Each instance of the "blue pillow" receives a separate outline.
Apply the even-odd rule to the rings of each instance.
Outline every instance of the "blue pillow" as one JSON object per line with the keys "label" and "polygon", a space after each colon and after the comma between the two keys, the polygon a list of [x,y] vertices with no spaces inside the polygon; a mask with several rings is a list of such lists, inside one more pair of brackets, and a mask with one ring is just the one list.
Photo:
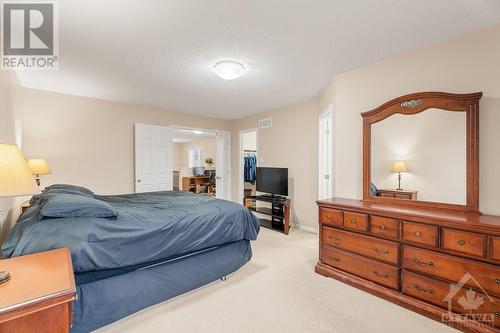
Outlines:
{"label": "blue pillow", "polygon": [[45,202],[44,202],[40,211],[40,219],[47,217],[95,217],[100,218],[117,217],[117,211],[111,206],[103,201],[81,195],[67,194],[61,194],[59,195],[52,195],[48,196]]}
{"label": "blue pillow", "polygon": [[79,186],[67,184],[57,184],[46,187],[42,192],[43,195],[48,194],[69,194],[80,195],[85,196],[90,198],[94,198],[94,192],[86,188]]}

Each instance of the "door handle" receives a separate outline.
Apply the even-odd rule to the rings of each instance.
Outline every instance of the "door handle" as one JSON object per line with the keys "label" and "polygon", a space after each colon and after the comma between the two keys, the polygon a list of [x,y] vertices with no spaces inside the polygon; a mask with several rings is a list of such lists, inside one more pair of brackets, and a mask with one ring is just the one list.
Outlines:
{"label": "door handle", "polygon": [[143,180],[139,179],[138,178],[137,183],[141,183],[142,181]]}
{"label": "door handle", "polygon": [[222,179],[222,177],[218,176],[220,177],[216,177],[216,179]]}

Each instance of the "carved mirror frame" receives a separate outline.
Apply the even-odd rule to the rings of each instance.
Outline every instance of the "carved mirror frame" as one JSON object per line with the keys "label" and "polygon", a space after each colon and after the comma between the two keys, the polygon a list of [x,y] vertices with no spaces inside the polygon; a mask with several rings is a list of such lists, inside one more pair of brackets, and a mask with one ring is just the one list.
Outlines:
{"label": "carved mirror frame", "polygon": [[[479,212],[479,101],[482,96],[482,92],[466,94],[457,94],[438,92],[423,92],[402,96],[389,101],[375,109],[361,114],[363,118],[363,201],[387,203],[394,203],[421,207],[423,208],[448,209],[473,212]],[[411,115],[420,113],[432,108],[453,112],[466,112],[466,205],[443,203],[371,196],[370,188],[371,178],[371,126],[395,114]]]}

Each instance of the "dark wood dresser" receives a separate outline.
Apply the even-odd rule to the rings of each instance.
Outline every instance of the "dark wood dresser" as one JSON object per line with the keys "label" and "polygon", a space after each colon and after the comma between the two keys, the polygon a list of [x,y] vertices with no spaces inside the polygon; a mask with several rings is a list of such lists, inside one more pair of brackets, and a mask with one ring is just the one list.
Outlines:
{"label": "dark wood dresser", "polygon": [[[320,251],[316,272],[339,280],[431,318],[466,332],[500,332],[500,217],[479,214],[479,102],[483,93],[457,94],[434,92],[424,92],[398,97],[371,111],[363,113],[363,200],[333,199],[319,201]],[[436,202],[405,198],[372,196],[372,157],[379,149],[373,149],[372,126],[394,115],[409,117],[425,112],[428,117],[443,110],[449,116],[459,116],[462,123],[461,129],[465,143],[466,158],[461,167],[465,170],[465,192],[462,199],[449,202],[438,194],[459,193],[447,186],[440,186],[438,181],[429,181],[438,197]],[[430,158],[419,160],[420,165],[430,165],[453,152],[444,150]],[[438,142],[434,139],[427,142],[418,142],[420,151],[427,151]],[[443,141],[462,142],[452,137],[443,136],[439,139]],[[454,180],[459,182],[464,180],[462,176]]]}
{"label": "dark wood dresser", "polygon": [[457,316],[449,324],[467,332],[500,332],[500,217],[460,212],[436,210],[344,199],[319,200],[320,252],[316,272],[339,280],[369,292],[439,321],[447,322],[449,306],[453,313],[476,314],[491,314],[485,321],[493,318],[495,327],[469,322],[461,326],[457,322],[464,318]]}

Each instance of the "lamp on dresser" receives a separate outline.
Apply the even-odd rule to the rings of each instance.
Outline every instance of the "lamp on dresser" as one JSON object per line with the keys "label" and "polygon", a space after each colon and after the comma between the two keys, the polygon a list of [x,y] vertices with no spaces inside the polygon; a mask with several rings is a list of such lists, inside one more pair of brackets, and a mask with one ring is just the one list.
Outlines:
{"label": "lamp on dresser", "polygon": [[[38,188],[22,153],[20,149],[16,145],[8,144],[0,144],[0,198],[8,197],[25,196],[35,194],[39,192]],[[0,272],[0,284],[7,282],[10,278],[10,274],[7,272]]]}
{"label": "lamp on dresser", "polygon": [[40,175],[52,174],[51,173],[47,161],[44,159],[29,159],[28,162],[28,166],[35,178],[37,185],[40,186]]}
{"label": "lamp on dresser", "polygon": [[403,188],[401,186],[401,177],[402,179],[401,173],[404,172],[408,172],[408,168],[406,163],[402,161],[396,161],[394,162],[393,162],[391,170],[392,173],[397,173],[398,175],[398,186],[397,190],[403,190]]}

